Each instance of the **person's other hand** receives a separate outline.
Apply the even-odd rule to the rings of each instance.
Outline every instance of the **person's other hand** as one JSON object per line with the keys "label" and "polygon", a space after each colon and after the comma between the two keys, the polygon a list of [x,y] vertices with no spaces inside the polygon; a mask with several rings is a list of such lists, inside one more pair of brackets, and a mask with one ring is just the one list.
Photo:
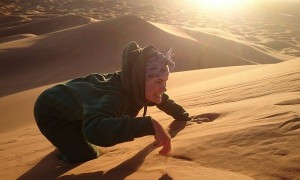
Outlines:
{"label": "person's other hand", "polygon": [[158,152],[161,154],[166,154],[170,152],[171,150],[171,138],[170,136],[165,130],[157,121],[152,118],[152,123],[154,128],[155,134],[155,141],[156,139],[155,145],[157,145],[159,147],[163,146],[163,148]]}

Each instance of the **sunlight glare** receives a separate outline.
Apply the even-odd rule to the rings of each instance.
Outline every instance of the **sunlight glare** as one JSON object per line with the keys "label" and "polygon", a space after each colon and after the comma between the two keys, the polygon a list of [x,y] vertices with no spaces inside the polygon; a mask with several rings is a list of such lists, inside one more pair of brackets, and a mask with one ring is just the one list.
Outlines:
{"label": "sunlight glare", "polygon": [[194,3],[196,3],[201,6],[204,7],[215,9],[232,9],[240,7],[243,5],[245,5],[250,2],[247,0],[194,0]]}

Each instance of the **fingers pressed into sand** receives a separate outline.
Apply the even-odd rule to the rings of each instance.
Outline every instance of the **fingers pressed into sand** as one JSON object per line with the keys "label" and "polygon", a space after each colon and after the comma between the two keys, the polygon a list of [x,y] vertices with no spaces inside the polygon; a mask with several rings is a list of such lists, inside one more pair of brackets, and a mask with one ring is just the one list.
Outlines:
{"label": "fingers pressed into sand", "polygon": [[171,149],[171,138],[170,136],[165,130],[156,120],[152,119],[152,121],[155,133],[155,138],[156,142],[154,144],[158,147],[163,146],[159,153],[162,154],[167,154]]}
{"label": "fingers pressed into sand", "polygon": [[159,153],[164,155],[169,153],[171,150],[171,141],[168,141],[170,142],[165,142],[167,143],[163,144],[163,148],[159,151]]}

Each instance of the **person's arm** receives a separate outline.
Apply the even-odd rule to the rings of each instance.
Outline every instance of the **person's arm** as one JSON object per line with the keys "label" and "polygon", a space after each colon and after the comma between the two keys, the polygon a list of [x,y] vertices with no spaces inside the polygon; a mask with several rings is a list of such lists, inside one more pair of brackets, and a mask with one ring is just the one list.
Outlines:
{"label": "person's arm", "polygon": [[176,103],[171,99],[169,97],[167,94],[163,93],[162,97],[162,101],[161,103],[156,105],[159,109],[163,111],[167,114],[173,117],[175,120],[180,121],[186,121],[190,120],[189,113],[185,111],[183,107],[182,107]]}
{"label": "person's arm", "polygon": [[96,145],[105,147],[112,146],[116,144],[128,141],[132,141],[136,138],[148,135],[155,135],[153,124],[150,116],[142,117],[132,117],[126,116],[122,117],[128,106],[127,100],[120,96],[113,94],[107,94],[99,98],[95,98],[84,104],[83,109],[83,132],[86,137],[88,141]]}

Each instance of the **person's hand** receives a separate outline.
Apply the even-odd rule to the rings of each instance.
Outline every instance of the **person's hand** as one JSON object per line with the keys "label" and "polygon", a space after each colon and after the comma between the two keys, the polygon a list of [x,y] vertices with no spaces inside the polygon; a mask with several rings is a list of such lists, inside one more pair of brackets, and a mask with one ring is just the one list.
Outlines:
{"label": "person's hand", "polygon": [[158,152],[161,154],[166,154],[170,152],[171,150],[171,138],[170,136],[165,130],[157,121],[152,118],[152,123],[154,128],[155,134],[155,141],[156,139],[155,145],[159,147],[163,146],[163,148]]}
{"label": "person's hand", "polygon": [[205,117],[191,116],[189,122],[193,122],[194,123],[200,124],[204,122],[210,122],[211,120],[209,118]]}

